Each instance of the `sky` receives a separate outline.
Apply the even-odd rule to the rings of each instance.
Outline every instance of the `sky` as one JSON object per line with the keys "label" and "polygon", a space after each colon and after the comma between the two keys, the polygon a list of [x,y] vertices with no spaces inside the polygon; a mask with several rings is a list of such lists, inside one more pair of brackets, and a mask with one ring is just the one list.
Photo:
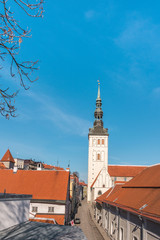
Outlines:
{"label": "sky", "polygon": [[[88,129],[93,126],[95,105],[97,94],[97,82],[99,78],[101,85],[101,92],[104,127],[109,129],[109,164],[130,165],[152,165],[160,162],[160,61],[160,17],[159,13],[160,5],[159,1],[132,1],[123,0],[119,1],[105,0],[93,1],[83,0],[79,1],[69,0],[47,0],[44,5],[44,18],[30,18],[21,11],[15,11],[17,17],[23,26],[31,28],[32,38],[24,39],[21,45],[21,50],[18,57],[23,60],[39,60],[39,71],[33,74],[39,77],[39,80],[29,85],[30,89],[26,91],[19,85],[19,80],[9,76],[9,58],[3,64],[3,68],[0,72],[0,78],[1,86],[9,86],[11,90],[16,89],[20,90],[16,99],[17,117],[7,120],[0,116],[0,159],[4,154],[9,147],[13,157],[30,158],[50,164],[66,168],[70,162],[71,171],[78,171],[81,179],[87,181],[88,155]],[[11,5],[11,9],[18,10]]]}

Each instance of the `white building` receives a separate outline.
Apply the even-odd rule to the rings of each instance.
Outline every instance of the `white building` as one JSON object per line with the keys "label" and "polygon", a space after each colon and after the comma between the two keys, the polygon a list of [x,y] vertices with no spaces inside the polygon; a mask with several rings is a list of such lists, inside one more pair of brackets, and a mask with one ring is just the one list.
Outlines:
{"label": "white building", "polygon": [[15,172],[9,169],[3,169],[5,170],[0,169],[0,183],[1,191],[4,191],[5,188],[8,193],[24,194],[28,194],[32,195],[32,200],[30,201],[30,205],[29,218],[33,220],[33,219],[37,218],[46,219],[50,218],[55,220],[58,224],[64,225],[70,221],[70,204],[69,195],[70,189],[69,178],[70,174],[68,169],[66,170],[48,170],[44,171],[28,170],[19,170]]}
{"label": "white building", "polygon": [[15,225],[20,224],[29,220],[29,211],[30,201],[32,197],[31,195],[27,195],[7,194],[4,191],[3,195],[1,192],[0,194],[0,206],[1,212],[0,217],[0,231],[4,229],[6,229]]}
{"label": "white building", "polygon": [[98,83],[98,93],[96,101],[96,109],[94,113],[95,119],[93,128],[91,128],[90,127],[88,136],[89,140],[88,161],[88,191],[87,198],[88,202],[92,201],[102,194],[108,189],[111,187],[111,179],[108,173],[108,138],[109,134],[108,133],[108,129],[103,127],[103,112],[101,107],[102,105],[102,101],[100,97],[100,83]]}

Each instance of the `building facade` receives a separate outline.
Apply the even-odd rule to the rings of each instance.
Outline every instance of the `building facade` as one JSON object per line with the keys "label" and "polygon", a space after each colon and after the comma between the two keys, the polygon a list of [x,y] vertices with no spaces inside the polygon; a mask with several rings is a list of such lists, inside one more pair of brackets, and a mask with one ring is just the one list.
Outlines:
{"label": "building facade", "polygon": [[156,240],[160,239],[160,179],[160,163],[146,168],[140,173],[127,183],[123,184],[118,184],[107,191],[102,195],[96,199],[95,216],[97,221],[100,225],[105,230],[107,235],[113,240]]}
{"label": "building facade", "polygon": [[59,224],[63,225],[69,223],[70,219],[71,211],[70,197],[69,192],[70,192],[69,175],[70,175],[69,170],[52,170],[54,171],[48,170],[44,171],[22,170],[18,170],[15,172],[10,169],[3,169],[5,170],[0,169],[0,191],[4,193],[4,190],[9,193],[23,194],[32,195],[32,199],[30,202],[30,214],[29,219],[39,218],[50,218],[54,219]]}
{"label": "building facade", "polygon": [[99,195],[100,195],[106,191],[111,185],[110,177],[108,173],[108,138],[109,134],[108,133],[108,129],[103,127],[103,112],[101,107],[102,105],[102,101],[100,95],[100,84],[98,81],[98,93],[96,101],[96,109],[94,113],[95,120],[94,123],[93,128],[90,128],[89,131],[88,137],[89,141],[88,160],[88,191],[87,198],[88,202],[92,201],[92,199],[94,199]]}

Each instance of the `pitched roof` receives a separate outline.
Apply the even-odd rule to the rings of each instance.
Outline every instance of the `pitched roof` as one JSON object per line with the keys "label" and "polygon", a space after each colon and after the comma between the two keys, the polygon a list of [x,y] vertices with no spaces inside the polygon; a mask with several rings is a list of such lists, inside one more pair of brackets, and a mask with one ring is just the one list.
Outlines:
{"label": "pitched roof", "polygon": [[37,212],[36,217],[37,218],[42,218],[51,219],[55,219],[56,222],[60,225],[64,225],[64,223],[65,215],[61,215],[49,214],[51,215],[39,214]]}
{"label": "pitched roof", "polygon": [[109,165],[108,168],[108,172],[111,177],[113,176],[116,177],[133,177],[137,175],[139,173],[147,167],[145,166],[128,166],[118,165],[120,166],[116,165]]}
{"label": "pitched roof", "polygon": [[41,218],[35,218],[33,219],[29,219],[29,221],[36,222],[48,223],[52,224],[56,224],[55,219]]}
{"label": "pitched roof", "polygon": [[12,170],[0,170],[0,192],[4,192],[5,188],[7,193],[26,194],[31,194],[33,199],[39,199],[62,200],[66,201],[68,183],[69,181],[69,172],[65,171],[52,171],[48,170],[44,171],[20,170],[15,173],[14,174]]}
{"label": "pitched roof", "polygon": [[105,200],[108,199],[109,196],[115,193],[121,188],[122,184],[117,184],[119,185],[116,185],[112,187],[100,196],[95,200],[100,203],[107,201]]}
{"label": "pitched roof", "polygon": [[130,211],[147,217],[155,220],[160,221],[160,164],[145,168],[147,169],[145,169],[131,180],[119,188],[118,191],[114,192],[107,197],[108,198],[101,200],[115,206],[117,206],[128,211]]}
{"label": "pitched roof", "polygon": [[79,185],[86,186],[88,185],[84,182],[79,182]]}
{"label": "pitched roof", "polygon": [[8,149],[4,155],[1,160],[3,162],[11,162],[15,163],[14,159],[9,149]]}
{"label": "pitched roof", "polygon": [[156,164],[158,165],[155,165],[148,167],[145,169],[143,171],[130,181],[125,184],[125,187],[159,187],[160,189],[160,164]]}
{"label": "pitched roof", "polygon": [[46,164],[43,163],[43,167],[46,169],[60,170],[64,170],[64,168],[59,167]]}

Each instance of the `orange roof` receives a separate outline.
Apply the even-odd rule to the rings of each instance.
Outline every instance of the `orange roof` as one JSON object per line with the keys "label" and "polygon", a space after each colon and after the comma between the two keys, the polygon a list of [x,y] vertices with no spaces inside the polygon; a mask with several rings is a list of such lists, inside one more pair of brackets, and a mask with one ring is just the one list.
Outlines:
{"label": "orange roof", "polygon": [[51,215],[39,214],[37,212],[36,217],[39,218],[47,218],[45,219],[50,218],[55,219],[56,222],[60,225],[64,225],[64,223],[65,215],[59,215],[49,214]]}
{"label": "orange roof", "polygon": [[79,182],[79,185],[86,186],[88,185],[84,182]]}
{"label": "orange roof", "polygon": [[51,165],[45,164],[43,164],[43,167],[46,169],[53,169],[55,168]]}
{"label": "orange roof", "polygon": [[119,185],[114,185],[116,186],[112,187],[103,194],[96,199],[96,201],[100,203],[105,202],[106,198],[107,200],[109,196],[115,193],[121,188],[122,184],[117,184]]}
{"label": "orange roof", "polygon": [[11,153],[9,149],[8,149],[4,155],[1,160],[3,162],[11,162],[15,163],[14,158],[13,158]]}
{"label": "orange roof", "polygon": [[1,162],[0,163],[0,169],[6,169],[5,165]]}
{"label": "orange roof", "polygon": [[65,169],[60,167],[54,166],[52,166],[56,169],[54,170],[63,170]]}
{"label": "orange roof", "polygon": [[33,219],[29,219],[29,221],[40,222],[46,223],[55,224],[54,220],[50,219],[41,219],[35,218]]}
{"label": "orange roof", "polygon": [[160,187],[160,164],[156,164],[158,165],[155,165],[148,167],[145,169],[139,174],[134,178],[128,182],[126,183],[125,187],[156,187]]}
{"label": "orange roof", "polygon": [[149,167],[145,169],[131,180],[125,184],[121,185],[119,189],[115,192],[112,192],[107,198],[103,198],[102,201],[119,207],[128,211],[130,211],[158,221],[160,221],[160,164]]}
{"label": "orange roof", "polygon": [[110,176],[119,177],[133,177],[137,175],[139,173],[147,167],[145,166],[124,166],[118,165],[120,166],[116,165],[109,165],[108,168],[108,172]]}
{"label": "orange roof", "polygon": [[59,167],[46,164],[43,163],[43,167],[46,169],[52,169],[55,170],[53,169],[58,170],[64,170],[64,168]]}
{"label": "orange roof", "polygon": [[68,184],[69,180],[69,172],[65,171],[52,171],[48,170],[44,171],[28,170],[20,170],[16,172],[18,173],[13,173],[13,170],[5,170],[5,171],[0,169],[0,192],[4,192],[4,189],[6,189],[6,192],[10,193],[23,194],[31,194],[33,199],[40,199],[61,200],[66,200]]}

